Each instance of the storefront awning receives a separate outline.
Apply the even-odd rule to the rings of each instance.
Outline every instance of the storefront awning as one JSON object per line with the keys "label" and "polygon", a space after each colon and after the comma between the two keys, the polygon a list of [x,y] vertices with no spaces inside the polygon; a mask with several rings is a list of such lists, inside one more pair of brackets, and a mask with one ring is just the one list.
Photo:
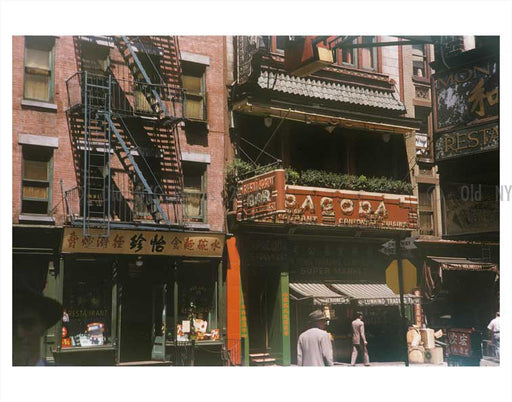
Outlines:
{"label": "storefront awning", "polygon": [[[400,297],[393,292],[386,284],[374,283],[358,283],[348,284],[332,283],[331,286],[338,291],[344,294],[351,299],[355,300],[358,305],[396,305],[400,304]],[[414,304],[416,297],[410,294],[404,294],[404,303],[409,304]]]}
{"label": "storefront awning", "polygon": [[298,294],[302,297],[306,297],[313,298],[313,303],[317,305],[326,304],[349,304],[350,302],[349,298],[339,294],[335,292],[328,288],[325,284],[317,283],[290,283],[289,288]]}
{"label": "storefront awning", "polygon": [[454,257],[446,257],[428,256],[428,258],[436,263],[440,264],[441,268],[444,270],[474,271],[484,271],[488,270],[495,271],[497,270],[497,265],[493,263],[488,262],[474,261],[464,258]]}

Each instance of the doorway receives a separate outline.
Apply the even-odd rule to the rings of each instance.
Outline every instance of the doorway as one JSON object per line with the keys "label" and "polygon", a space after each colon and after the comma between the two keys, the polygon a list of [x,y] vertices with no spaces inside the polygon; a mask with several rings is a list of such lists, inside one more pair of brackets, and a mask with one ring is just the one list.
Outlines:
{"label": "doorway", "polygon": [[163,264],[148,259],[140,266],[136,266],[135,262],[128,262],[127,273],[124,278],[120,298],[120,362],[148,361],[153,360],[164,360],[165,346],[165,334],[167,323],[167,317],[169,309],[168,296],[169,285],[166,278]]}

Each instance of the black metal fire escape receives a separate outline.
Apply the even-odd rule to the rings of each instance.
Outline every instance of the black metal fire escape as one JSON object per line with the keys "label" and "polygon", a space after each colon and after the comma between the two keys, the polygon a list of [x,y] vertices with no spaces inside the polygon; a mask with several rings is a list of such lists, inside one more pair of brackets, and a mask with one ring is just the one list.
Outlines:
{"label": "black metal fire escape", "polygon": [[[125,169],[133,174],[144,189],[143,201],[154,222],[171,225],[171,221],[162,207],[162,200],[169,201],[175,205],[180,202],[183,188],[178,130],[178,123],[182,119],[176,116],[175,102],[181,102],[181,72],[178,68],[178,86],[169,90],[161,76],[158,83],[153,83],[137,55],[145,52],[145,46],[140,39],[123,36],[110,38],[116,45],[134,77],[132,85],[142,93],[156,116],[160,126],[170,133],[169,141],[174,151],[176,175],[176,195],[164,195],[164,190],[151,170],[141,150],[138,148],[138,160],[145,165],[143,170],[132,153],[133,149],[138,147],[126,121],[126,117],[137,117],[135,105],[126,101],[123,86],[111,75],[99,77],[84,71],[67,80],[70,111],[76,103],[82,104],[84,141],[83,148],[82,198],[83,232],[84,236],[109,237],[111,222],[111,198],[110,151],[114,151]],[[90,150],[99,144],[103,147],[102,158],[92,158]],[[165,96],[171,98],[173,109],[171,114],[161,98]],[[79,95],[73,94],[72,83],[73,78],[77,80],[81,90]],[[177,63],[179,67],[179,49],[176,36],[172,38],[176,51]],[[175,207],[174,212],[175,223],[181,224],[181,219]],[[138,41],[136,50],[133,45],[134,40]],[[73,103],[72,96],[80,99]]]}

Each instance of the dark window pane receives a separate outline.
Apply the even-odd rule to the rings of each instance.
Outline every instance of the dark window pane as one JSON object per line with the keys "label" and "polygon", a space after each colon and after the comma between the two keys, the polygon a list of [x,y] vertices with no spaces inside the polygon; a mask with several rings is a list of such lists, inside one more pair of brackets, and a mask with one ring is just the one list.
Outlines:
{"label": "dark window pane", "polygon": [[23,201],[22,202],[22,213],[37,214],[47,214],[48,212],[48,202],[33,201],[29,201],[25,200]]}
{"label": "dark window pane", "polygon": [[276,36],[276,49],[279,50],[283,50],[285,49],[285,45],[288,37],[286,36]]}

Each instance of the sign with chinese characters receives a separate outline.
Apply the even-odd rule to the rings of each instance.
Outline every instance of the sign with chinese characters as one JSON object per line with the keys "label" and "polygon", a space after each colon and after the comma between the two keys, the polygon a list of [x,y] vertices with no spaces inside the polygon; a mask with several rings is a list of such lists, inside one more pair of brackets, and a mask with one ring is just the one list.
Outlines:
{"label": "sign with chinese characters", "polygon": [[414,289],[413,291],[413,295],[417,298],[418,302],[414,304],[414,321],[416,326],[420,328],[422,327],[422,321],[423,323],[422,314],[422,307],[420,302],[421,298],[421,293],[420,289]]}
{"label": "sign with chinese characters", "polygon": [[471,340],[472,329],[447,329],[448,346],[450,355],[469,357],[473,356],[472,355]]}
{"label": "sign with chinese characters", "polygon": [[242,220],[266,217],[272,216],[278,212],[284,210],[284,194],[283,190],[285,181],[285,173],[283,169],[278,169],[271,172],[265,173],[240,182],[237,194],[237,219]]}
{"label": "sign with chinese characters", "polygon": [[498,63],[496,58],[489,58],[465,66],[437,73],[433,77],[434,103],[434,132],[448,131],[458,126],[463,126],[469,123],[475,124],[479,121],[487,121],[491,119],[497,119],[499,115],[499,78]]}
{"label": "sign with chinese characters", "polygon": [[436,160],[444,160],[460,156],[495,150],[499,149],[499,124],[489,124],[469,129],[459,130],[453,132],[440,134],[436,139],[435,144],[435,156]]}
{"label": "sign with chinese characters", "polygon": [[198,257],[222,257],[225,236],[222,234],[175,232],[141,231],[133,230],[111,230],[109,237],[94,236],[94,230],[91,230],[93,236],[83,237],[81,228],[68,228],[64,230],[62,253],[88,253],[146,255],[189,256]]}

